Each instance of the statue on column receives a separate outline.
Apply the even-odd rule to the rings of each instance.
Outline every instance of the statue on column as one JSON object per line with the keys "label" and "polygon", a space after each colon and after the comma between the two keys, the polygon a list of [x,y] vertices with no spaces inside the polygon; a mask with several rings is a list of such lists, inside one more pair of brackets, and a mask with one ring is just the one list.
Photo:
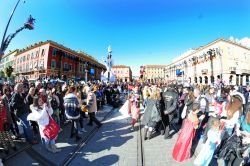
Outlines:
{"label": "statue on column", "polygon": [[103,56],[103,62],[104,62],[107,69],[107,71],[106,72],[102,74],[102,76],[101,80],[104,81],[113,82],[117,79],[116,78],[114,74],[113,72],[112,74],[112,69],[111,71],[113,64],[112,56],[111,52],[112,54],[112,49],[110,45],[108,48],[108,55],[106,59]]}

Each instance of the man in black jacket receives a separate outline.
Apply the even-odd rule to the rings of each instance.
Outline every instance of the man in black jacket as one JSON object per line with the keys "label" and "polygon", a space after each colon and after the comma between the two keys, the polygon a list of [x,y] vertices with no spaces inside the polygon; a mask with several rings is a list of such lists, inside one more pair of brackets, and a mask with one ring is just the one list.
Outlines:
{"label": "man in black jacket", "polygon": [[162,120],[165,128],[165,131],[161,129],[161,134],[164,134],[164,138],[167,139],[169,136],[170,128],[170,124],[171,124],[173,119],[177,112],[178,104],[178,94],[175,88],[174,89],[174,85],[172,85],[168,87],[162,92],[162,101],[163,107],[161,111]]}
{"label": "man in black jacket", "polygon": [[38,142],[33,139],[33,135],[29,121],[27,119],[28,114],[30,113],[29,111],[29,107],[27,103],[25,103],[25,98],[23,94],[23,84],[21,83],[17,83],[15,87],[15,91],[12,98],[11,102],[11,106],[15,112],[17,117],[20,121],[23,128],[24,134],[28,142],[32,144],[37,144]]}

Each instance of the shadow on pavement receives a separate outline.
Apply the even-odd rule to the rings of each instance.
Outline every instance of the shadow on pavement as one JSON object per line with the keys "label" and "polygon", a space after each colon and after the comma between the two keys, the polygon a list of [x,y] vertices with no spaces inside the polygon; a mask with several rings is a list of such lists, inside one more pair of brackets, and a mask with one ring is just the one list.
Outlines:
{"label": "shadow on pavement", "polygon": [[87,165],[92,166],[109,166],[115,164],[118,160],[119,162],[119,157],[118,155],[110,154],[112,155],[107,155],[99,158],[92,161],[90,161],[87,159],[82,158],[82,160],[73,164],[69,164],[72,165],[83,165],[83,163],[87,166]]}

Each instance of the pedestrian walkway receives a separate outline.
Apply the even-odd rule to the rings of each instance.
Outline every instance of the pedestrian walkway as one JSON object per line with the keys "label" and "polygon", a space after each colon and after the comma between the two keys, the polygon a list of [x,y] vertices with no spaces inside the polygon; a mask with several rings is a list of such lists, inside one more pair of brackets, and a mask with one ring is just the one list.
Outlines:
{"label": "pedestrian walkway", "polygon": [[112,117],[105,122],[103,126],[99,131],[85,147],[81,151],[79,155],[71,162],[70,166],[79,165],[104,166],[116,165],[123,166],[133,166],[137,164],[137,131],[131,132],[130,129],[130,122],[129,118],[124,117],[117,111],[113,113]]}
{"label": "pedestrian walkway", "polygon": [[[5,166],[16,166],[16,163],[21,163],[19,164],[24,166],[32,165],[42,165],[42,162],[37,161],[37,158],[40,154],[40,159],[44,159],[48,163],[50,163],[54,165],[60,165],[66,157],[74,151],[77,146],[81,141],[75,142],[75,139],[71,139],[70,136],[70,129],[71,125],[69,124],[64,127],[62,132],[60,133],[56,142],[57,146],[62,149],[62,151],[58,153],[54,154],[50,153],[46,150],[44,146],[41,141],[38,145],[34,145],[33,144],[32,149],[26,150],[18,154],[4,163]],[[110,106],[104,106],[101,110],[97,112],[96,116],[101,122],[109,112],[113,111],[112,107]],[[84,127],[87,131],[87,133],[83,133],[81,134],[82,140],[84,140],[96,126],[88,126],[85,124],[89,121],[86,118],[84,121]],[[22,145],[27,147],[27,143],[19,143],[19,150],[23,148]]]}

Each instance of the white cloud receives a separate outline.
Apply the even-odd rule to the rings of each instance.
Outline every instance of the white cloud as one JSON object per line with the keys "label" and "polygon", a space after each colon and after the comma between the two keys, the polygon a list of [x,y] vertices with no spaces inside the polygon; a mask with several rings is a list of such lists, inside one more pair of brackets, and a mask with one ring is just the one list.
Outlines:
{"label": "white cloud", "polygon": [[233,36],[230,36],[229,40],[233,41],[234,42],[238,43],[246,47],[249,47],[250,49],[250,38],[249,37],[245,37],[241,39],[234,38]]}

